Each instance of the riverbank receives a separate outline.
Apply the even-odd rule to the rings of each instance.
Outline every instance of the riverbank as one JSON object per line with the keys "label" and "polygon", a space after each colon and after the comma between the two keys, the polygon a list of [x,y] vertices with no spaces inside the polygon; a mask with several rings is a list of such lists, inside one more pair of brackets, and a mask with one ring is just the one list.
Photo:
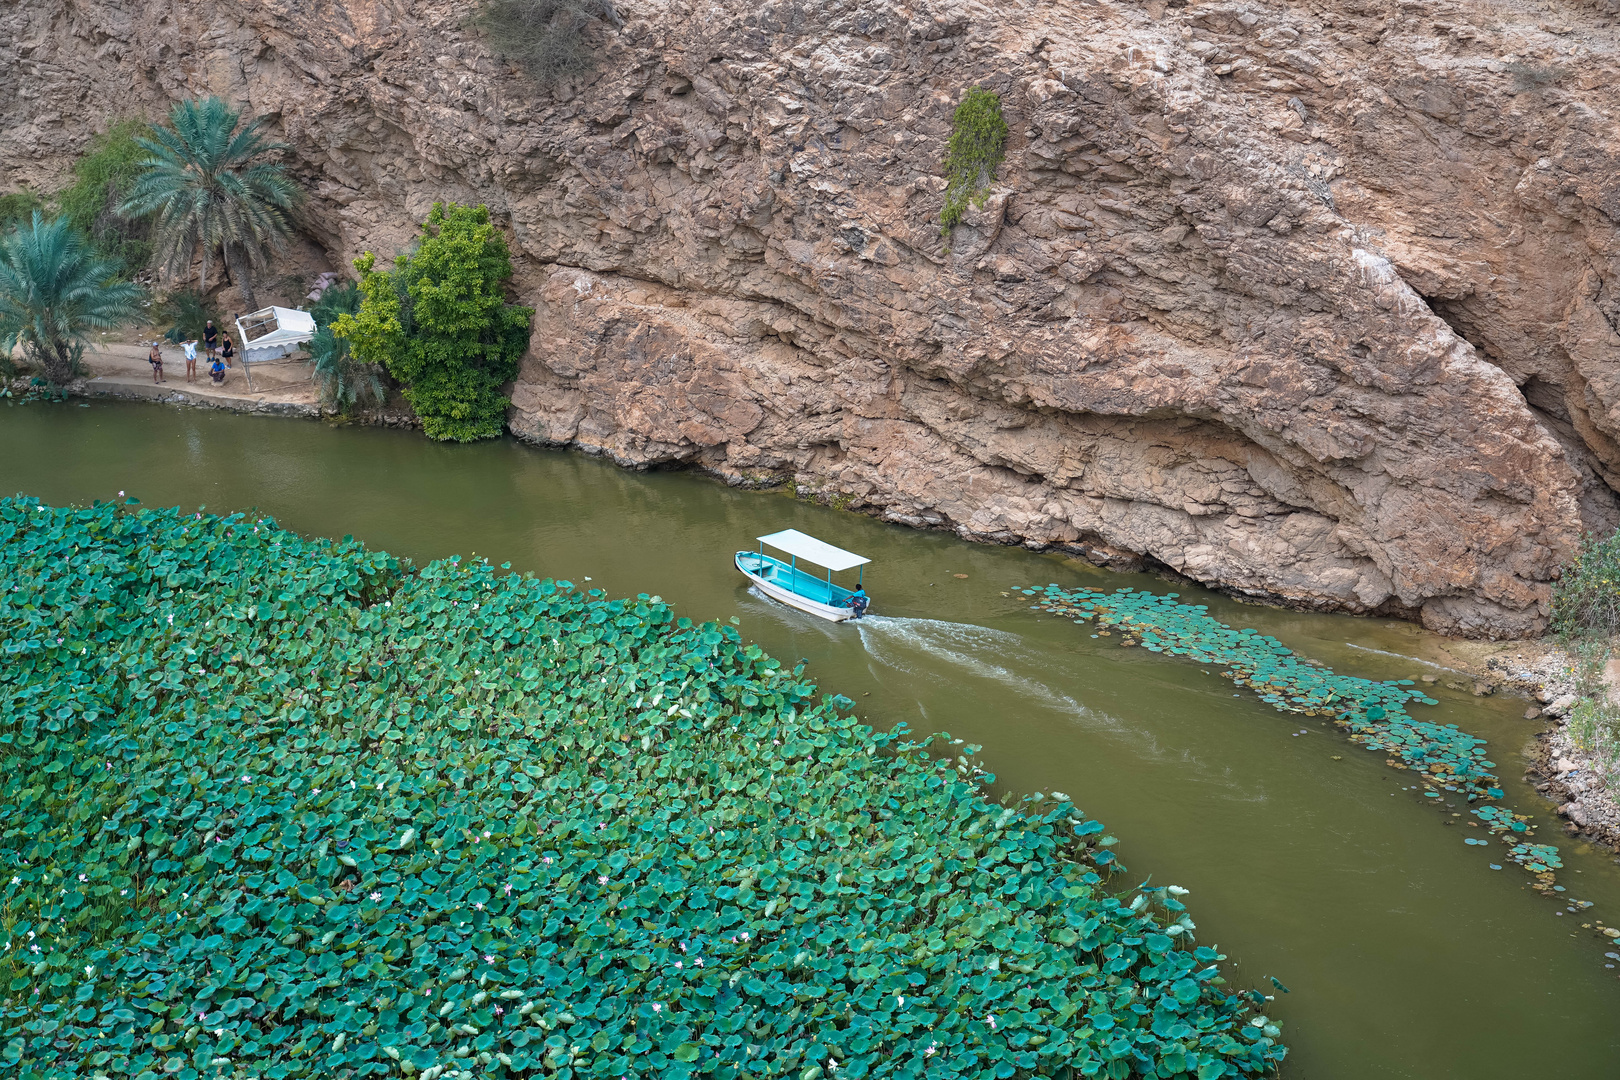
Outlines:
{"label": "riverbank", "polygon": [[[682,613],[730,625],[787,663],[806,656],[814,680],[859,702],[861,713],[993,747],[998,792],[1068,791],[1090,816],[1123,829],[1116,851],[1137,881],[1186,886],[1199,928],[1242,964],[1232,985],[1271,993],[1293,1043],[1282,1075],[1347,1080],[1379,1075],[1461,1080],[1545,1073],[1596,1080],[1620,1069],[1620,1032],[1612,1024],[1620,983],[1580,921],[1620,922],[1620,865],[1588,843],[1564,843],[1550,809],[1522,779],[1526,703],[1505,690],[1484,698],[1434,685],[1435,715],[1490,740],[1510,805],[1536,809],[1539,832],[1567,849],[1558,883],[1596,906],[1578,921],[1501,861],[1502,848],[1464,844],[1484,832],[1450,816],[1378,755],[1355,750],[1327,723],[1283,716],[1188,664],[1095,638],[1002,592],[1016,582],[1173,591],[1230,624],[1254,628],[1335,669],[1375,679],[1421,678],[1428,659],[1456,669],[1433,635],[1404,621],[1344,618],[1249,605],[1142,576],[1118,577],[1073,559],[894,526],[772,492],[744,492],[686,470],[634,472],[586,454],[540,450],[506,439],[469,445],[433,443],[416,432],[106,400],[0,408],[0,491],[37,493],[55,506],[86,506],[126,489],[149,506],[255,510],[306,536],[352,536],[423,565],[461,551],[620,597],[657,592]],[[859,626],[823,626],[748,592],[729,555],[755,537],[790,526],[874,559],[866,576],[879,613]],[[1294,992],[1276,992],[1264,975],[1273,973]]]}
{"label": "riverbank", "polygon": [[[1598,690],[1580,677],[1580,665],[1571,650],[1551,637],[1504,643],[1439,637],[1446,659],[1472,678],[1471,686],[1456,681],[1456,689],[1471,689],[1478,695],[1507,691],[1526,699],[1525,719],[1546,724],[1536,737],[1537,749],[1525,778],[1556,806],[1568,836],[1578,836],[1620,853],[1620,770],[1605,758],[1606,744],[1572,722],[1600,711]],[[254,366],[254,389],[249,391],[239,365],[221,387],[202,379],[189,384],[180,379],[153,385],[143,346],[107,342],[87,352],[86,377],[68,386],[69,395],[155,402],[252,414],[331,419],[333,414],[322,411],[305,362]],[[346,418],[353,423],[392,427],[420,427],[404,403],[394,402],[386,409]],[[928,522],[898,522],[925,530],[938,528]],[[26,389],[26,378],[15,383],[18,392]],[[723,482],[734,483],[731,477],[718,475]],[[1441,675],[1425,681],[1446,681]],[[1620,701],[1607,691],[1618,709]]]}
{"label": "riverbank", "polygon": [[[253,364],[250,373],[240,361],[227,370],[223,383],[215,384],[207,374],[208,362],[199,354],[197,376],[189,382],[185,376],[185,363],[176,346],[164,346],[163,382],[154,382],[146,344],[126,342],[100,342],[87,349],[81,363],[83,375],[63,388],[68,396],[151,402],[250,414],[333,419],[340,415],[321,404],[319,391],[312,379],[312,363],[301,354],[279,361]],[[349,421],[391,427],[420,427],[420,422],[401,401],[392,400],[381,409],[362,411],[345,418]],[[11,382],[12,394],[21,397],[37,389],[30,375],[21,375]]]}
{"label": "riverbank", "polygon": [[1458,665],[1476,679],[1475,693],[1505,689],[1526,699],[1525,719],[1546,724],[1536,738],[1537,750],[1524,777],[1557,807],[1566,835],[1580,837],[1620,853],[1620,773],[1609,743],[1609,729],[1620,703],[1620,665],[1609,646],[1593,646],[1585,652],[1551,636],[1535,640],[1503,643],[1448,640],[1443,646]]}

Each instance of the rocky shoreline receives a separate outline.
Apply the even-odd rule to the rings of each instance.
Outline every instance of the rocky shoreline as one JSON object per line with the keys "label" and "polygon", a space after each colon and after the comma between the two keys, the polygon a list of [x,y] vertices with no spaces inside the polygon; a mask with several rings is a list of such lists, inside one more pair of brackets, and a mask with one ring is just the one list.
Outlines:
{"label": "rocky shoreline", "polygon": [[[231,412],[242,414],[290,417],[374,426],[419,429],[422,422],[407,408],[391,405],[381,409],[365,410],[346,416],[315,402],[266,394],[252,397],[236,394],[210,393],[193,384],[175,383],[149,384],[120,381],[105,382],[96,376],[77,378],[63,388],[64,396],[143,402]],[[12,379],[8,388],[15,399],[25,399],[40,392],[28,375]]]}
{"label": "rocky shoreline", "polygon": [[1592,686],[1581,679],[1579,660],[1568,646],[1551,636],[1504,646],[1488,646],[1470,642],[1448,642],[1447,652],[1479,682],[1475,693],[1500,688],[1517,693],[1527,699],[1526,720],[1544,720],[1548,724],[1536,738],[1536,749],[1524,777],[1556,806],[1556,812],[1565,819],[1564,832],[1620,852],[1620,803],[1605,782],[1592,751],[1575,738],[1569,725],[1578,708],[1592,705],[1591,696],[1608,693],[1613,703],[1615,692],[1605,685]]}

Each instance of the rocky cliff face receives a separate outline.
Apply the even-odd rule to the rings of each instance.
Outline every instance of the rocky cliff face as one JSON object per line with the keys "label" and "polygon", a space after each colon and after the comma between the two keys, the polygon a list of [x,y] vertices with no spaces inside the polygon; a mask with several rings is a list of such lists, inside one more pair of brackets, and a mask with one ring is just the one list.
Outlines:
{"label": "rocky cliff face", "polygon": [[[512,430],[526,439],[581,446],[635,466],[686,462],[744,482],[787,478],[836,503],[991,541],[1067,546],[1107,562],[1145,555],[1203,582],[1307,607],[1404,615],[1448,633],[1512,637],[1543,628],[1550,580],[1582,532],[1620,523],[1620,177],[1618,0],[1332,0],[1328,3],[896,0],[623,0],[624,27],[602,29],[599,73],[554,95],[534,89],[461,27],[468,7],[431,0],[74,0],[21,0],[0,13],[0,47],[15,86],[0,102],[0,184],[51,182],[100,121],[210,91],[275,117],[312,195],[309,230],[339,258],[398,249],[435,199],[489,203],[513,237],[523,301],[540,309],[532,349],[513,395]],[[1000,92],[1013,135],[994,197],[947,241],[939,236],[940,162],[955,102],[974,83]]]}

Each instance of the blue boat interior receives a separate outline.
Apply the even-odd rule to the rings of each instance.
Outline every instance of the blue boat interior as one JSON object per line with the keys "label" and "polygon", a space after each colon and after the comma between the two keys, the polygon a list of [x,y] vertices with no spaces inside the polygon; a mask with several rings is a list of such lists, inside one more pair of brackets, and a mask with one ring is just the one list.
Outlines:
{"label": "blue boat interior", "polygon": [[769,555],[753,551],[738,551],[736,557],[739,567],[797,595],[820,603],[843,607],[853,591],[829,582],[825,576],[818,576]]}

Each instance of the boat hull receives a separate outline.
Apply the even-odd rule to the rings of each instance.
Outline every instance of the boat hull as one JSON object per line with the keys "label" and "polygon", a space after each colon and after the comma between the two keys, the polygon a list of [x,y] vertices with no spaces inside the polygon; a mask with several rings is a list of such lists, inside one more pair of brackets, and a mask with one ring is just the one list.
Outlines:
{"label": "boat hull", "polygon": [[735,565],[762,593],[789,606],[832,622],[847,621],[852,615],[851,609],[821,602],[798,593],[771,579],[770,575],[761,571],[768,570],[774,564],[780,566],[777,560],[763,559],[757,552],[736,552]]}

